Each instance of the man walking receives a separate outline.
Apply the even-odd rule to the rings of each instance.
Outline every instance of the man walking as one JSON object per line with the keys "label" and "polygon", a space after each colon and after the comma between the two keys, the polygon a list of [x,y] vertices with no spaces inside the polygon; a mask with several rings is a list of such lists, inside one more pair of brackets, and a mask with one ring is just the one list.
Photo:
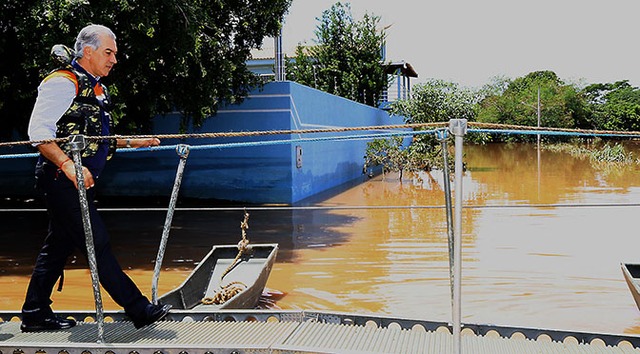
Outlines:
{"label": "man walking", "polygon": [[[109,113],[111,104],[107,89],[99,80],[106,76],[117,62],[116,36],[109,28],[99,25],[90,25],[80,30],[75,43],[75,57],[70,63],[48,75],[40,85],[29,125],[29,138],[36,141],[67,137],[73,134],[81,134],[89,136],[109,136],[113,130],[113,123]],[[43,193],[49,216],[49,229],[35,265],[22,309],[22,332],[66,329],[75,326],[76,321],[55,316],[51,307],[51,294],[57,279],[62,286],[63,270],[67,259],[77,247],[87,256],[74,162],[70,159],[71,149],[68,143],[49,142],[35,145],[41,154],[36,167],[37,188]],[[118,305],[122,306],[136,328],[150,324],[166,316],[172,306],[152,304],[141,292],[136,285],[123,271],[112,252],[108,234],[94,204],[95,187],[108,159],[118,147],[146,147],[160,145],[158,138],[144,139],[90,141],[82,152],[83,177],[86,188],[100,283]]]}

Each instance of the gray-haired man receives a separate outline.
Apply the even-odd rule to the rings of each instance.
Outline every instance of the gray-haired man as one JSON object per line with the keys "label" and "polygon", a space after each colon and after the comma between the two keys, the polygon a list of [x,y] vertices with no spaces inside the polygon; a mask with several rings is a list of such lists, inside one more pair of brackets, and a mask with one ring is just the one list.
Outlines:
{"label": "gray-haired man", "polygon": [[[100,82],[100,78],[106,76],[117,62],[116,57],[117,52],[116,37],[109,28],[99,25],[89,25],[81,30],[77,37],[75,45],[75,59],[47,76],[40,85],[29,125],[29,139],[36,141],[67,137],[73,134],[81,134],[89,136],[111,136],[113,124],[109,114],[111,103],[107,88]],[[22,331],[28,332],[65,329],[75,326],[76,321],[55,316],[51,307],[51,293],[58,278],[61,286],[65,263],[76,247],[86,255],[85,239],[74,164],[70,158],[70,148],[67,143],[50,142],[35,145],[41,154],[36,167],[37,186],[43,193],[49,216],[49,230],[37,259],[22,309]],[[160,144],[159,139],[138,139],[123,141],[91,141],[82,153],[84,184],[87,188],[87,195],[96,253],[98,273],[101,285],[133,321],[136,329],[149,324],[166,316],[171,306],[151,304],[134,283],[124,272],[111,251],[109,236],[93,202],[95,195],[93,186],[99,179],[107,160],[118,146],[146,147]]]}

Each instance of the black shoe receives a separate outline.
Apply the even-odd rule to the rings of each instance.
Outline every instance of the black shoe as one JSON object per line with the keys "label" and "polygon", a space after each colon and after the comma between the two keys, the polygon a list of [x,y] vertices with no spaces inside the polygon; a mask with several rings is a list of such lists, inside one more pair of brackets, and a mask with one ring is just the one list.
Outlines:
{"label": "black shoe", "polygon": [[76,325],[76,321],[72,319],[65,319],[57,316],[53,316],[45,319],[39,322],[31,323],[23,322],[20,327],[22,332],[54,331],[57,330],[68,329]]}
{"label": "black shoe", "polygon": [[133,323],[136,329],[138,329],[162,319],[167,315],[172,307],[173,306],[169,304],[159,305],[148,304],[145,312],[145,316],[139,319],[134,320]]}

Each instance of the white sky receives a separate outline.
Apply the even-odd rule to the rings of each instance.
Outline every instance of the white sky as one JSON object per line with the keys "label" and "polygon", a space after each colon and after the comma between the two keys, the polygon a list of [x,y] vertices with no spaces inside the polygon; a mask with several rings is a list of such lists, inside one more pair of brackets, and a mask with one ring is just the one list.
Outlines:
{"label": "white sky", "polygon": [[[492,77],[500,75],[516,78],[538,70],[552,70],[565,82],[600,83],[628,79],[633,86],[640,86],[640,1],[636,0],[433,0],[349,0],[342,3],[350,3],[354,18],[359,21],[365,12],[381,17],[381,26],[393,25],[387,29],[387,60],[394,61],[404,60],[412,65],[419,75],[414,84],[433,78],[451,81],[467,87],[479,87],[489,82]],[[335,0],[293,0],[283,28],[283,44],[286,54],[293,54],[296,44],[300,42],[314,43],[314,32],[323,11],[331,7]],[[272,41],[266,40],[264,49],[273,48]]]}

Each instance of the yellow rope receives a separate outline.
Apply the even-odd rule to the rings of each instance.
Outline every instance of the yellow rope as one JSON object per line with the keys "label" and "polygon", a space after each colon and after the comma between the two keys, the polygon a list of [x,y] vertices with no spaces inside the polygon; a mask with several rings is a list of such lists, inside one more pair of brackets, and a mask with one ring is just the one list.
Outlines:
{"label": "yellow rope", "polygon": [[[239,137],[277,135],[304,134],[338,132],[375,130],[396,129],[439,127],[445,127],[449,124],[445,122],[441,123],[432,123],[410,124],[376,126],[346,127],[326,129],[283,130],[259,131],[229,132],[180,134],[135,135],[90,136],[85,136],[85,140],[125,139],[147,138],[170,139],[203,138],[216,138]],[[33,141],[7,142],[0,142],[0,147],[4,146],[21,145],[30,145],[39,143],[58,142],[66,142],[70,138],[58,138],[52,139]]]}
{"label": "yellow rope", "polygon": [[586,134],[605,134],[625,136],[635,136],[640,135],[640,132],[636,131],[624,131],[602,130],[573,129],[567,128],[540,127],[503,124],[490,123],[472,122],[467,122],[468,126],[471,127],[491,129],[516,130],[529,131],[545,131],[562,132]]}
{"label": "yellow rope", "polygon": [[222,281],[227,274],[237,265],[242,255],[248,251],[248,247],[249,241],[246,235],[246,231],[249,227],[248,223],[249,215],[245,208],[244,213],[244,219],[241,223],[242,238],[238,245],[239,252],[238,253],[233,261],[220,277],[220,290],[215,293],[213,297],[206,297],[201,300],[201,303],[205,305],[217,304],[219,305],[224,303],[247,288],[247,285],[239,281],[233,281],[223,286]]}
{"label": "yellow rope", "polygon": [[[263,131],[226,132],[208,133],[176,134],[142,135],[123,135],[101,136],[85,136],[85,140],[124,139],[149,138],[168,139],[209,138],[245,137],[254,136],[279,135],[324,133],[355,131],[380,130],[400,129],[441,128],[446,128],[450,124],[447,122],[439,122],[435,123],[422,123],[391,125],[384,125],[353,127],[345,127],[326,129],[279,130]],[[473,122],[469,121],[467,126],[479,128],[529,131],[533,130],[587,134],[604,134],[624,136],[636,136],[640,135],[640,131],[628,131],[596,130],[541,127],[490,123]],[[58,138],[53,139],[30,141],[6,142],[0,142],[0,147],[19,145],[28,145],[53,142],[67,142],[70,138]]]}
{"label": "yellow rope", "polygon": [[232,282],[224,286],[221,286],[221,290],[216,293],[213,297],[206,297],[201,300],[201,304],[208,305],[217,304],[219,305],[224,303],[229,300],[242,291],[248,287],[242,282]]}

